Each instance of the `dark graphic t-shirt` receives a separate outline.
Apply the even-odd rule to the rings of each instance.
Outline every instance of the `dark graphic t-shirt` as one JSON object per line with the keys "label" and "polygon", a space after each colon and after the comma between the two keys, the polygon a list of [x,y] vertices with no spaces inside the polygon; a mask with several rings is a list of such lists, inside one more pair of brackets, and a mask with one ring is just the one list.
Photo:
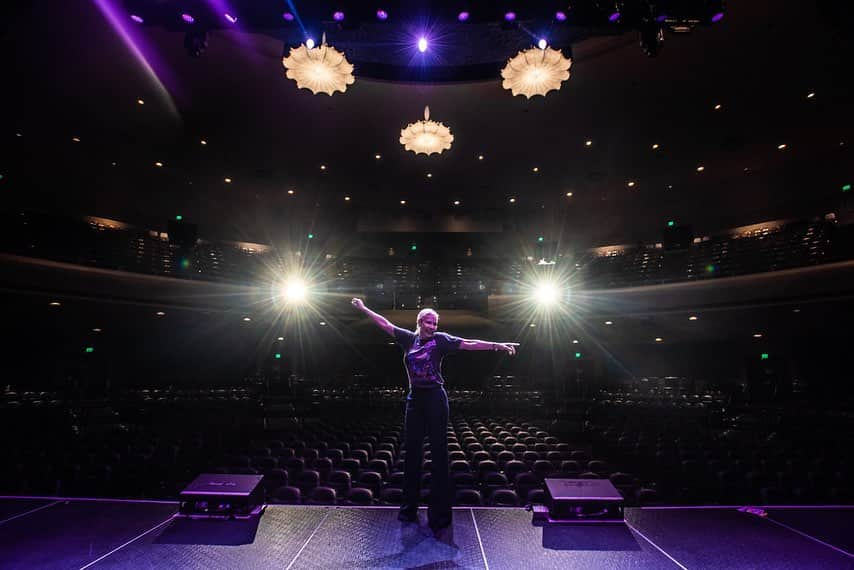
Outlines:
{"label": "dark graphic t-shirt", "polygon": [[462,339],[445,333],[437,332],[426,342],[413,332],[399,327],[394,327],[394,336],[397,343],[404,351],[404,361],[411,388],[429,388],[443,385],[444,381],[441,375],[441,363],[444,356],[458,351]]}

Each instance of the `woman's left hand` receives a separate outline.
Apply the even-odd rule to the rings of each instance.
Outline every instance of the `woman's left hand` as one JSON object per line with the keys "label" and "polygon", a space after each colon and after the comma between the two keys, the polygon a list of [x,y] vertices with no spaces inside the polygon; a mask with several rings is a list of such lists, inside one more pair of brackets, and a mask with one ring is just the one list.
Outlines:
{"label": "woman's left hand", "polygon": [[510,356],[514,356],[516,352],[516,348],[515,347],[520,345],[520,343],[496,343],[496,349],[507,352]]}

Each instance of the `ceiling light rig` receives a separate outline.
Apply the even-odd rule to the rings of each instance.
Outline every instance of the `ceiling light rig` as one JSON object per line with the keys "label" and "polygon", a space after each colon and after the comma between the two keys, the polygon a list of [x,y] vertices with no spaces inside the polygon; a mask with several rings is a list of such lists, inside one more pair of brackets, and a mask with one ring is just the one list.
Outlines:
{"label": "ceiling light rig", "polygon": [[529,99],[534,96],[539,95],[545,96],[551,91],[560,89],[562,82],[568,80],[570,75],[571,60],[563,56],[560,50],[556,50],[547,46],[543,49],[535,47],[520,52],[508,62],[500,72],[503,79],[502,87],[512,92],[513,96],[522,95]]}
{"label": "ceiling light rig", "polygon": [[354,66],[347,61],[345,54],[326,43],[326,37],[324,33],[320,47],[309,46],[307,42],[295,48],[291,48],[289,55],[281,59],[286,71],[286,77],[296,81],[298,88],[310,90],[313,94],[324,93],[331,96],[337,91],[345,92],[348,85],[352,85],[356,81],[353,74]]}
{"label": "ceiling light rig", "polygon": [[424,119],[411,123],[401,130],[399,142],[403,145],[406,150],[419,154],[431,155],[435,153],[439,154],[451,148],[454,137],[449,128],[442,123],[430,120],[429,106],[425,106],[424,113]]}

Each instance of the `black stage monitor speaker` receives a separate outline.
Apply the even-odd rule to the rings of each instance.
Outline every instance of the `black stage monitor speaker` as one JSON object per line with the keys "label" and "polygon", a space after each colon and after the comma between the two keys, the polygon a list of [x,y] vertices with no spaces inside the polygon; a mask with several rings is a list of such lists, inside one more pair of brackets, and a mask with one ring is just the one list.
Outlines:
{"label": "black stage monitor speaker", "polygon": [[218,474],[205,474],[200,475],[185,488],[180,494],[179,516],[198,518],[247,518],[259,514],[263,509],[263,496],[262,475]]}
{"label": "black stage monitor speaker", "polygon": [[604,524],[602,523],[620,524],[624,523],[623,504],[624,500],[619,492],[608,479],[555,479],[545,478],[547,505],[533,505],[534,523]]}

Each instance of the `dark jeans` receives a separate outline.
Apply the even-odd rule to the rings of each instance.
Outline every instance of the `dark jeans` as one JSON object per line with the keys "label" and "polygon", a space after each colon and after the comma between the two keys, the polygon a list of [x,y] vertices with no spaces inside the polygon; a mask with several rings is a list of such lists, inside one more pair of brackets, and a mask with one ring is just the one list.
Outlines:
{"label": "dark jeans", "polygon": [[406,452],[402,512],[413,513],[417,511],[421,476],[423,440],[425,435],[429,438],[431,450],[432,469],[428,518],[429,525],[435,528],[450,525],[452,515],[450,489],[449,465],[447,445],[447,426],[449,415],[448,399],[444,387],[433,389],[411,390],[406,401],[405,426],[405,446]]}

